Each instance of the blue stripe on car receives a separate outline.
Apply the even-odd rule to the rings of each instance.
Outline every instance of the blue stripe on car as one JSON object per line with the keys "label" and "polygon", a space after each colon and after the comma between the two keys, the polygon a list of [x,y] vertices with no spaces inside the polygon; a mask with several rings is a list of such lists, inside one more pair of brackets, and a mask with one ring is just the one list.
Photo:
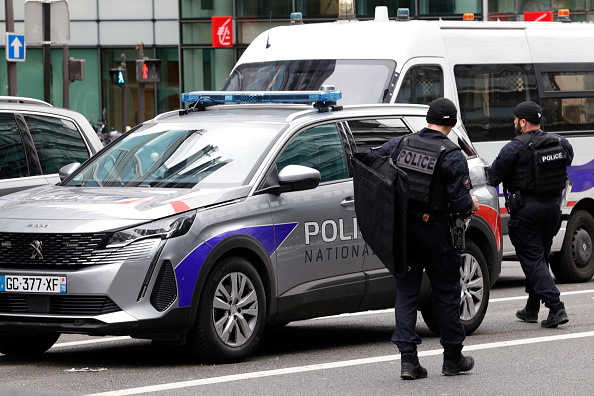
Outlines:
{"label": "blue stripe on car", "polygon": [[204,261],[208,255],[217,244],[230,236],[241,234],[250,235],[260,242],[270,256],[272,255],[296,227],[298,223],[287,223],[287,224],[259,226],[243,228],[222,233],[210,239],[196,248],[176,267],[175,272],[178,284],[179,298],[179,307],[190,306],[197,277]]}

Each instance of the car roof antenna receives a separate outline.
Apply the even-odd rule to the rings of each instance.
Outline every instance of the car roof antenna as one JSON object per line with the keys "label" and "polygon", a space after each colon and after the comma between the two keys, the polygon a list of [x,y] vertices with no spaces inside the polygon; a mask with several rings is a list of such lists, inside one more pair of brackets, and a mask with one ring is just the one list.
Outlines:
{"label": "car roof antenna", "polygon": [[267,49],[271,46],[269,42],[270,33],[271,23],[272,15],[272,11],[270,11],[269,26],[268,34],[267,38],[266,49]]}

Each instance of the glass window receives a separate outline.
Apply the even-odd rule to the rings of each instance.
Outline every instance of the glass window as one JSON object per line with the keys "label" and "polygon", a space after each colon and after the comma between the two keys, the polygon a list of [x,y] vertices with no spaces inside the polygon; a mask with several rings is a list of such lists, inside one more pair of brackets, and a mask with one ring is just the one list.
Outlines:
{"label": "glass window", "polygon": [[271,17],[274,18],[289,18],[290,14],[292,11],[292,0],[277,0],[273,1],[251,0],[236,0],[237,17],[242,18],[256,18],[267,19]]}
{"label": "glass window", "polygon": [[233,12],[233,0],[181,0],[181,17],[185,19],[202,18],[208,18],[212,16],[231,16]]}
{"label": "glass window", "polygon": [[212,36],[211,25],[210,21],[203,23],[181,23],[181,31],[182,43],[183,45],[194,44],[203,44],[208,45],[212,44]]}
{"label": "glass window", "polygon": [[321,183],[326,182],[344,179],[348,177],[347,166],[343,149],[338,130],[335,124],[329,124],[311,128],[304,131],[294,138],[285,149],[277,161],[277,168],[279,171],[288,165],[301,165],[310,167],[319,171],[321,175]]}
{"label": "glass window", "polygon": [[277,61],[243,64],[234,70],[227,80],[223,90],[250,90],[263,91],[278,90],[282,91],[291,90],[318,90],[321,85],[332,85],[342,92],[342,99],[338,102],[342,105],[364,103],[382,103],[385,95],[390,94],[388,89],[396,63],[390,60],[293,60],[291,61]]}
{"label": "glass window", "polygon": [[443,87],[443,72],[439,66],[429,66],[423,65],[410,68],[404,78],[396,99],[396,103],[427,104],[438,98],[443,97],[444,88]]}
{"label": "glass window", "polygon": [[43,173],[48,174],[57,173],[62,166],[75,162],[81,163],[88,159],[89,155],[86,145],[79,131],[76,126],[72,121],[54,117],[49,117],[37,115],[26,115],[25,119],[34,142]]}
{"label": "glass window", "polygon": [[397,10],[400,8],[408,8],[411,16],[415,15],[415,0],[394,0],[390,1],[382,0],[356,0],[356,13],[358,17],[374,18],[375,14],[375,8],[378,6],[387,6],[388,10],[388,14],[390,18],[396,18],[397,14]]}
{"label": "glass window", "polygon": [[182,50],[184,87],[181,92],[186,92],[198,90],[218,90],[224,86],[225,82],[235,63],[235,57],[234,50],[230,48],[219,48],[215,49],[186,49]]}
{"label": "glass window", "polygon": [[287,26],[287,21],[277,22],[244,20],[237,22],[237,43],[242,44],[249,44],[260,34],[269,29],[280,26]]}
{"label": "glass window", "polygon": [[579,92],[588,91],[594,91],[594,71],[564,71],[562,72],[543,72],[542,75],[544,88],[545,92],[558,92],[575,91]]}
{"label": "glass window", "polygon": [[283,124],[267,124],[234,122],[222,122],[218,120],[201,122],[197,125],[176,125],[148,123],[127,135],[101,154],[94,157],[68,184],[91,187],[142,187],[179,188],[224,188],[244,185],[252,176],[260,160],[268,151]]}
{"label": "glass window", "polygon": [[513,124],[513,108],[519,103],[525,101],[533,101],[538,103],[539,99],[534,68],[532,64],[518,65],[486,65],[455,65],[454,70],[462,121],[472,141],[493,141],[510,140],[515,136]]}
{"label": "glass window", "polygon": [[348,124],[354,138],[358,152],[366,152],[368,149],[378,147],[395,137],[404,135],[412,132],[400,118],[393,118],[391,119],[369,119],[348,121]]}
{"label": "glass window", "polygon": [[156,84],[158,101],[157,104],[157,114],[172,110],[179,109],[180,105],[180,86],[179,63],[179,53],[177,48],[157,48],[157,59],[162,59],[161,78],[160,83]]}
{"label": "glass window", "polygon": [[594,98],[590,97],[588,98],[543,98],[541,101],[541,106],[543,109],[543,121],[545,130],[551,132],[567,132],[583,130],[590,130],[594,129]]}
{"label": "glass window", "polygon": [[550,11],[552,8],[551,0],[519,0],[518,5],[518,9],[521,13],[527,11]]}
{"label": "glass window", "polygon": [[13,115],[12,114],[0,113],[0,179],[8,179],[28,176],[28,170],[24,147],[21,138],[20,134]]}
{"label": "glass window", "polygon": [[[554,10],[565,9],[569,9],[570,13],[574,11],[581,11],[585,10],[585,0],[553,0],[553,4],[552,9]],[[571,13],[570,16],[571,19]]]}
{"label": "glass window", "polygon": [[514,13],[515,9],[515,0],[489,0],[488,7],[489,13]]}

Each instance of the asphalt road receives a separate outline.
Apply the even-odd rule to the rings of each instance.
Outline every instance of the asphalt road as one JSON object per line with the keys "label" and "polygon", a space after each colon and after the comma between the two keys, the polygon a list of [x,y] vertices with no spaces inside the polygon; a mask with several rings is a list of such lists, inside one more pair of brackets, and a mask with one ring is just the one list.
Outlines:
{"label": "asphalt road", "polygon": [[[429,331],[419,315],[418,333],[424,339],[419,351],[421,362],[429,371],[429,378],[405,382],[399,379],[400,356],[390,341],[394,323],[393,310],[339,316],[292,323],[284,327],[266,331],[258,352],[242,364],[222,365],[200,365],[188,360],[180,349],[151,346],[150,342],[122,337],[91,337],[76,335],[63,335],[52,349],[35,361],[17,360],[0,355],[0,395],[236,395],[487,395],[555,395],[594,396],[594,279],[582,284],[558,284],[571,321],[556,329],[542,329],[539,325],[520,322],[515,317],[515,311],[524,305],[523,276],[517,263],[504,262],[501,278],[491,292],[488,312],[480,329],[466,339],[464,353],[472,355],[476,361],[474,370],[467,374],[455,377],[441,377],[442,352],[438,338]],[[542,309],[540,319],[544,319],[548,310]]]}

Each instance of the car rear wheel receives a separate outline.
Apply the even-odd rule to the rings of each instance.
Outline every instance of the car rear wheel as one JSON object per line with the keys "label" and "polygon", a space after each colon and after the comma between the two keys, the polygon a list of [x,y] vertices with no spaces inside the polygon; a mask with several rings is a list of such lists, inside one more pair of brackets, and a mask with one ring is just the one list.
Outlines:
{"label": "car rear wheel", "polygon": [[4,331],[0,333],[0,353],[10,356],[33,356],[42,354],[53,346],[60,336],[60,333],[28,332],[20,332]]}
{"label": "car rear wheel", "polygon": [[266,310],[266,298],[262,281],[257,271],[249,261],[239,257],[232,257],[223,260],[207,277],[198,308],[196,322],[187,337],[186,345],[193,356],[204,362],[221,363],[229,363],[242,361],[255,350],[263,333]]}
{"label": "car rear wheel", "polygon": [[594,228],[594,219],[591,214],[583,210],[579,210],[572,215],[568,223],[561,251],[555,256],[551,257],[551,269],[557,280],[564,283],[573,283],[588,282],[594,275],[594,259],[593,250]]}
{"label": "car rear wheel", "polygon": [[[488,269],[486,261],[479,247],[470,240],[466,240],[466,248],[462,253],[462,265],[460,270],[461,280],[461,293],[460,312],[461,320],[467,335],[472,334],[479,327],[483,320],[487,310],[490,291],[490,285]],[[429,298],[427,304],[421,311],[424,321],[432,332],[439,335],[439,327],[436,309],[433,303],[433,299]]]}

